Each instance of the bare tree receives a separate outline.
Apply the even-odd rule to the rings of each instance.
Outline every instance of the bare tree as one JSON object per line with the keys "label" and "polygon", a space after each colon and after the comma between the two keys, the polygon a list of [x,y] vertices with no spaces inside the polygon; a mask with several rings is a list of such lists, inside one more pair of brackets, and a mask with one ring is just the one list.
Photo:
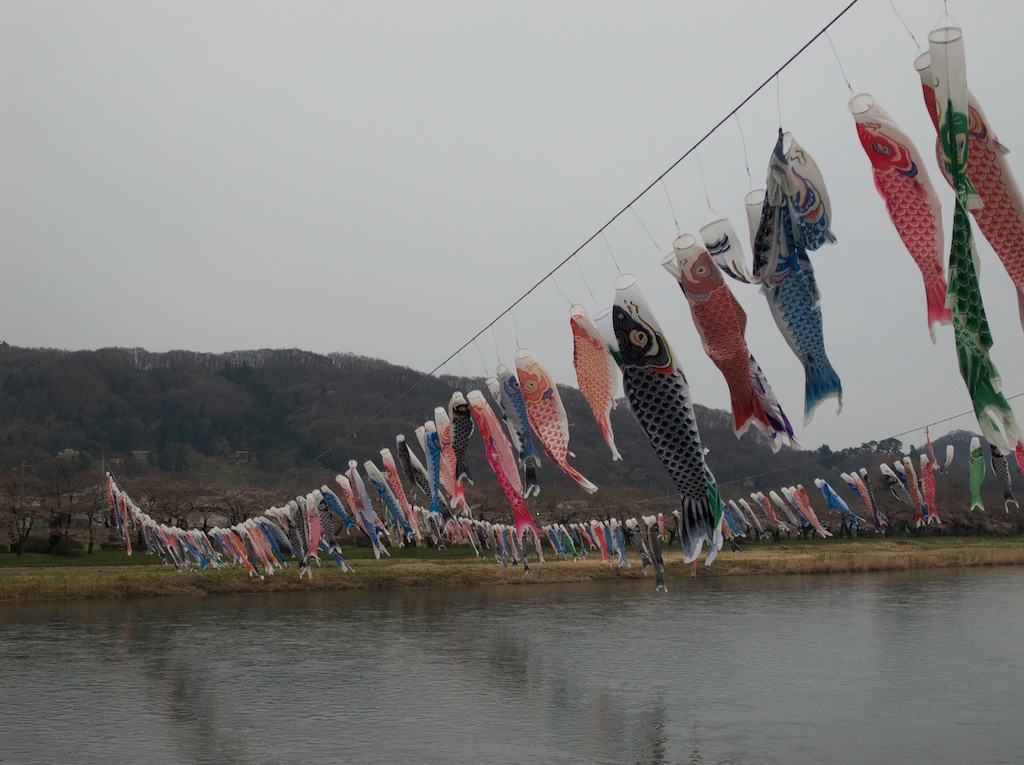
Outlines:
{"label": "bare tree", "polygon": [[259,487],[247,487],[225,491],[213,500],[216,510],[225,516],[229,525],[233,525],[260,514],[273,504],[282,504],[287,498],[275,497],[269,490]]}
{"label": "bare tree", "polygon": [[34,525],[38,502],[37,496],[40,490],[39,482],[33,474],[25,475],[24,466],[20,469],[0,474],[0,519],[10,544],[11,553],[22,554],[22,547],[32,530]]}
{"label": "bare tree", "polygon": [[85,515],[88,526],[88,539],[87,554],[93,554],[96,540],[96,530],[104,524],[106,504],[105,489],[100,485],[96,485],[92,491],[80,497],[79,504],[81,513]]}
{"label": "bare tree", "polygon": [[59,456],[41,463],[36,469],[41,489],[40,516],[49,524],[49,540],[48,551],[52,554],[58,552],[61,537],[69,534],[72,517],[79,509],[81,503],[89,504],[99,498],[92,499],[87,496],[98,491],[99,479],[97,472],[89,468],[88,460],[84,459],[76,452],[69,454],[62,452]]}

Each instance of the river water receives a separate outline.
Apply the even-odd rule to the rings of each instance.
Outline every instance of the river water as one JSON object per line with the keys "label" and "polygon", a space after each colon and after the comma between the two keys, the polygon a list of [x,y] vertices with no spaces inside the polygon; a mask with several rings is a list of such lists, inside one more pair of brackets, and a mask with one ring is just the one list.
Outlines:
{"label": "river water", "polygon": [[676,580],[669,595],[653,593],[653,582],[348,593],[322,593],[0,605],[0,764],[220,763],[693,763],[1021,763],[1024,753],[1024,568],[847,575]]}

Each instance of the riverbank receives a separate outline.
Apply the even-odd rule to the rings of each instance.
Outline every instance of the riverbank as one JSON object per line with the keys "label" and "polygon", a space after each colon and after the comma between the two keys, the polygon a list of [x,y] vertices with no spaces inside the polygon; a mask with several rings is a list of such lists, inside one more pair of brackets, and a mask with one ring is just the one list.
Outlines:
{"label": "riverbank", "polygon": [[[261,580],[240,569],[180,572],[138,555],[120,565],[95,564],[86,556],[61,561],[61,565],[43,565],[34,557],[30,565],[19,565],[6,554],[0,569],[0,601],[146,597],[175,595],[194,596],[228,593],[512,585],[644,578],[638,559],[631,554],[632,569],[611,568],[593,556],[577,563],[549,558],[545,564],[531,562],[531,573],[525,576],[520,568],[503,568],[490,556],[481,561],[461,549],[439,550],[401,550],[395,558],[378,561],[362,556],[363,551],[353,550],[351,572],[341,572],[326,555],[323,568],[314,568],[312,579],[299,580],[297,568],[293,566]],[[711,567],[698,566],[698,577],[836,573],[1024,564],[1024,538],[932,538],[795,541],[779,544],[766,541],[746,544],[741,554],[724,550]],[[681,553],[674,549],[666,555],[666,580],[689,579],[691,567],[682,565]]]}

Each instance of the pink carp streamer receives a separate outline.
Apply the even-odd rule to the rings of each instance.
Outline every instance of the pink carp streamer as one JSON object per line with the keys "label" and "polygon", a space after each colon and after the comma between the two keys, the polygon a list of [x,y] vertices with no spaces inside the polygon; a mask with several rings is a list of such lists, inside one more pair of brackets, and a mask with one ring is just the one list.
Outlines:
{"label": "pink carp streamer", "polygon": [[609,413],[615,406],[615,401],[619,386],[619,372],[618,367],[600,332],[588,315],[584,307],[577,304],[570,308],[570,324],[573,336],[574,348],[573,361],[580,390],[592,411],[603,439],[611,450],[613,461],[622,459],[615,444]]}
{"label": "pink carp streamer", "polygon": [[440,482],[446,493],[451,497],[450,506],[454,508],[461,504],[468,511],[469,506],[466,500],[462,484],[456,480],[456,468],[457,460],[452,441],[452,426],[447,410],[443,407],[436,407],[434,411],[434,420],[441,447]]}
{"label": "pink carp streamer", "polygon": [[819,535],[825,538],[833,536],[832,533],[824,528],[810,504],[809,497],[802,484],[795,487],[790,487],[789,491],[798,507],[800,511]]}
{"label": "pink carp streamer", "polygon": [[749,494],[755,502],[759,504],[769,521],[774,530],[787,530],[785,523],[780,520],[775,513],[772,504],[763,493],[758,492]]}
{"label": "pink carp streamer", "polygon": [[850,99],[849,108],[854,118],[859,139],[871,163],[876,188],[884,200],[887,211],[900,237],[922,274],[925,289],[928,327],[932,342],[936,341],[935,324],[952,324],[951,310],[945,306],[947,287],[944,271],[944,249],[940,201],[916,147],[885,110],[868,94],[859,94]]}
{"label": "pink carp streamer", "polygon": [[599,488],[566,462],[568,456],[575,456],[568,449],[569,436],[568,419],[556,386],[548,372],[528,349],[519,349],[514,353],[519,382],[526,404],[530,426],[541,441],[545,451],[556,465],[588,493],[594,493]]}
{"label": "pink carp streamer", "polygon": [[538,554],[540,554],[539,534],[522,497],[522,487],[517,469],[513,471],[514,479],[507,471],[507,466],[516,464],[511,444],[503,432],[500,422],[480,391],[476,390],[468,392],[467,398],[475,423],[484,443],[486,457],[499,482],[501,488],[512,508],[516,535],[521,545],[525,528],[533,528]]}
{"label": "pink carp streamer", "polygon": [[380,453],[387,477],[388,482],[410,524],[417,539],[422,538],[418,516],[409,502],[400,477],[398,466],[392,453],[389,448],[382,448]]}
{"label": "pink carp streamer", "polygon": [[908,491],[917,513],[923,518],[927,518],[927,508],[923,503],[922,497],[918,487],[918,479],[911,457],[904,457],[902,461],[903,465],[903,470],[902,472]]}

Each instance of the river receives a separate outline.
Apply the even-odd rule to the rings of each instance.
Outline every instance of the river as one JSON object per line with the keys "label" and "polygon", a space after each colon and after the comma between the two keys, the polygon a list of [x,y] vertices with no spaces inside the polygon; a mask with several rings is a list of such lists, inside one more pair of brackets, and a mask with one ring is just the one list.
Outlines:
{"label": "river", "polygon": [[672,581],[670,594],[655,594],[652,582],[347,593],[309,593],[0,605],[0,763],[15,765],[155,763],[550,763],[786,763],[1020,763],[1024,746],[1024,569],[1016,567],[823,576],[739,577]]}

